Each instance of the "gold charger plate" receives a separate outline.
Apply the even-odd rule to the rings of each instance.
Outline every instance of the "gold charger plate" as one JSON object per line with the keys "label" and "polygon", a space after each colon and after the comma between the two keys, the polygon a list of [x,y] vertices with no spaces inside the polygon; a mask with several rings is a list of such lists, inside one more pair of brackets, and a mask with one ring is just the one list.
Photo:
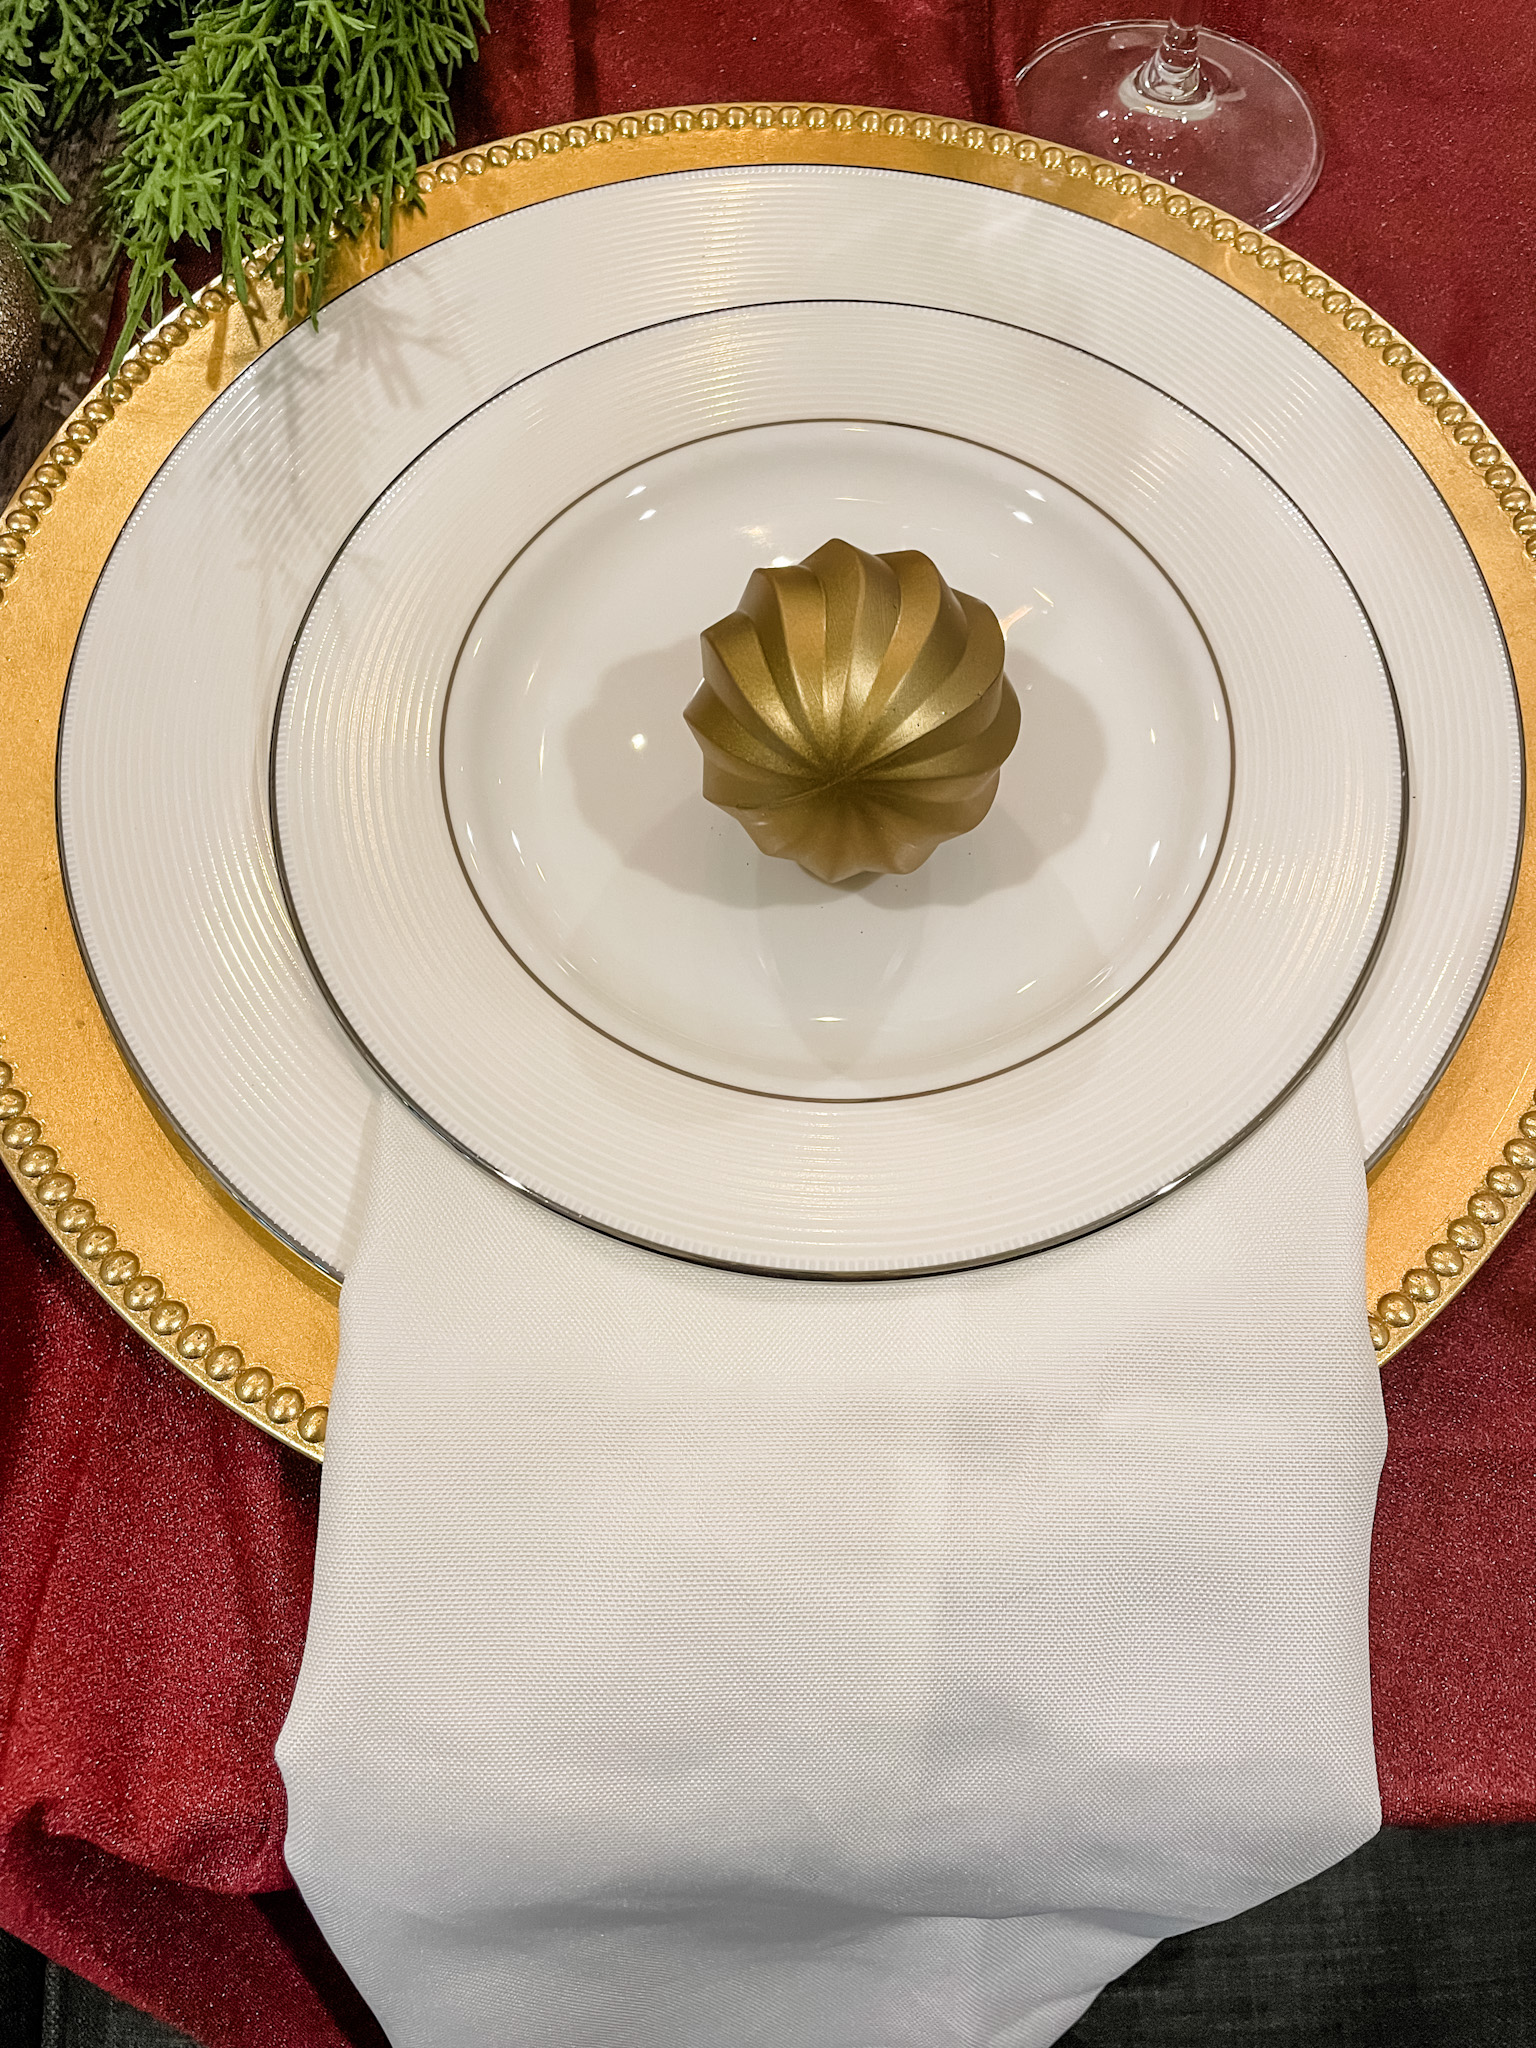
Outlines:
{"label": "gold charger plate", "polygon": [[[168,452],[243,368],[287,330],[276,293],[254,283],[252,315],[220,284],[165,322],[78,409],[10,505],[0,537],[0,655],[9,709],[0,865],[7,939],[0,957],[0,1153],[36,1215],[91,1284],[174,1365],[257,1425],[311,1457],[321,1457],[337,1341],[337,1286],[253,1222],[160,1122],[121,1056],[77,948],[65,900],[54,821],[55,743],[70,657],[97,578],[121,529]],[[394,260],[482,220],[565,193],[668,171],[783,162],[854,165],[924,173],[1025,193],[1151,240],[1234,287],[1326,357],[1393,427],[1441,492],[1482,572],[1504,629],[1526,722],[1536,706],[1536,514],[1531,493],[1484,425],[1410,345],[1345,290],[1271,239],[1166,186],[1081,153],[978,124],[878,109],[779,104],[681,108],[560,126],[445,159],[419,174],[422,209],[400,215],[392,259],[371,245],[344,245],[334,268],[334,293]],[[1536,1175],[1536,882],[1522,869],[1501,951],[1471,1025],[1412,1127],[1371,1176],[1365,1287],[1372,1339],[1383,1362],[1413,1337],[1476,1271],[1526,1202]],[[1278,1249],[1306,1287],[1307,1246]],[[422,1392],[422,1428],[432,1427],[430,1394]]]}

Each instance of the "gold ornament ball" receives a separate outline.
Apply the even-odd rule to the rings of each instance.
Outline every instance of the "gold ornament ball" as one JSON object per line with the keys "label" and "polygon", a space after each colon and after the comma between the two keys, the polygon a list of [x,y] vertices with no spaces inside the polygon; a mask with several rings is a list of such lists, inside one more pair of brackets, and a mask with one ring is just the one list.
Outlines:
{"label": "gold ornament ball", "polygon": [[8,239],[0,235],[0,426],[9,421],[24,398],[37,366],[40,347],[39,307],[33,282],[17,250]]}
{"label": "gold ornament ball", "polygon": [[951,589],[931,560],[915,550],[876,556],[835,538],[798,563],[753,571],[737,610],[701,634],[704,680],[684,714],[704,757],[703,795],[739,821],[763,853],[793,860],[823,882],[837,883],[860,873],[910,873],[942,843],[974,828],[987,814],[1021,725],[1018,699],[1003,673],[1004,635],[995,614],[981,600]]}

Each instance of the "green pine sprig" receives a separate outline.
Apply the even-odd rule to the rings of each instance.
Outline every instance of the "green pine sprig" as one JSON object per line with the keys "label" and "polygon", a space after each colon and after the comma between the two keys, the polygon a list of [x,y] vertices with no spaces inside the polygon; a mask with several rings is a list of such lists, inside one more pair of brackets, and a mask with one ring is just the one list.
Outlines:
{"label": "green pine sprig", "polygon": [[106,225],[131,262],[128,315],[113,367],[145,323],[183,290],[171,254],[182,237],[206,249],[220,242],[226,274],[248,302],[247,260],[257,255],[266,274],[281,276],[288,315],[303,301],[316,314],[323,297],[334,232],[375,232],[387,248],[397,202],[415,203],[415,171],[453,141],[448,85],[459,66],[473,60],[484,21],[482,0],[0,0],[0,224],[33,276],[47,317],[71,326],[78,297],[54,275],[65,245],[40,239],[53,210],[71,198],[47,160],[51,144],[108,108],[116,112],[121,149],[100,180]]}
{"label": "green pine sprig", "polygon": [[353,236],[372,228],[387,248],[397,198],[414,199],[416,170],[453,140],[448,84],[455,70],[474,56],[484,16],[478,0],[228,0],[199,7],[167,60],[117,101],[123,151],[104,173],[105,204],[133,266],[122,349],[171,296],[187,297],[170,254],[182,237],[206,249],[220,239],[225,275],[248,301],[247,259],[264,254],[264,272],[282,279],[285,309],[290,318],[303,301],[316,314],[324,294],[332,225]]}
{"label": "green pine sprig", "polygon": [[53,265],[66,251],[64,245],[37,238],[56,205],[68,204],[70,195],[45,160],[44,143],[50,130],[54,65],[39,47],[43,34],[59,25],[52,0],[11,0],[0,8],[0,230],[13,243],[32,278],[46,316],[73,328],[76,295],[59,283]]}

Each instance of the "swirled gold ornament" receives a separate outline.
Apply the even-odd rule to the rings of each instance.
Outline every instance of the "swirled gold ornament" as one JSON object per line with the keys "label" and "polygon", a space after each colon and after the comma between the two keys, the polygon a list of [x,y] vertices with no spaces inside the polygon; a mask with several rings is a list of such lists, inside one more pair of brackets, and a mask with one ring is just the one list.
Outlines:
{"label": "swirled gold ornament", "polygon": [[829,884],[863,872],[909,873],[942,843],[979,825],[993,802],[1002,764],[1016,743],[1020,720],[1018,700],[1003,673],[1004,636],[989,606],[949,587],[931,560],[915,550],[875,556],[834,538],[798,564],[754,570],[736,611],[701,634],[704,680],[684,713],[704,756],[703,795],[740,821],[762,852],[790,859]]}

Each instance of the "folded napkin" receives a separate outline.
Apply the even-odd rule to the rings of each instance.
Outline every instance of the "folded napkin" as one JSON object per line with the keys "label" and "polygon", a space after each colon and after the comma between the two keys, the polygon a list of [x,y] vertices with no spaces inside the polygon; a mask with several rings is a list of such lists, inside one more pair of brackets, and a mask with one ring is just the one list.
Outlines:
{"label": "folded napkin", "polygon": [[307,1902],[398,2048],[1036,2048],[1065,2032],[1099,1989],[1165,1935],[1239,1911],[1335,1862],[1378,1828],[1366,1640],[1368,1548],[1385,1425],[1363,1306],[1364,1174],[1347,1063],[1339,1050],[1226,1161],[1134,1218],[1049,1254],[958,1275],[869,1283],[776,1280],[696,1267],[599,1236],[492,1182],[391,1101],[381,1101],[342,1314],[312,1617],[298,1692],[278,1752],[291,1803],[286,1855]]}

